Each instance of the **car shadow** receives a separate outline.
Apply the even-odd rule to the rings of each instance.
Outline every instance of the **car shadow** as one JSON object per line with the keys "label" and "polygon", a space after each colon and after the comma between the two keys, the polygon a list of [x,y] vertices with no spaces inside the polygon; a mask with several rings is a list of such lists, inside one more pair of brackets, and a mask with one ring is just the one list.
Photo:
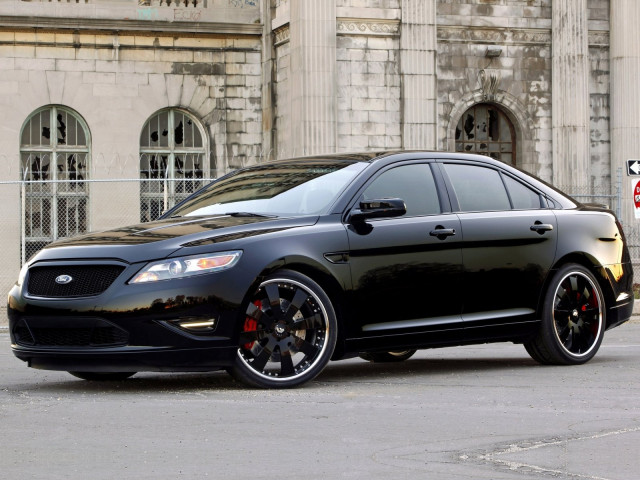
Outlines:
{"label": "car shadow", "polygon": [[358,362],[334,362],[321,373],[317,379],[327,381],[339,381],[346,378],[365,381],[387,375],[392,376],[425,377],[426,378],[463,373],[485,372],[497,370],[502,370],[506,371],[515,368],[529,368],[541,365],[528,358],[517,359],[495,358],[471,358],[435,358],[413,358],[403,362],[386,363]]}
{"label": "car shadow", "polygon": [[[383,379],[386,384],[403,383],[408,380],[415,382],[422,380],[432,382],[438,379],[463,374],[469,375],[500,371],[514,375],[514,370],[537,368],[566,368],[564,367],[544,367],[529,358],[475,358],[415,358],[396,363],[373,363],[358,359],[331,362],[316,379],[299,388],[322,389],[330,385],[341,385],[350,382],[362,383],[379,382]],[[88,381],[69,376],[63,380],[37,382],[33,389],[43,393],[72,393],[76,392],[110,394],[155,392],[160,393],[193,393],[207,391],[246,391],[251,390],[236,381],[224,371],[200,373],[164,373],[146,372],[140,373],[126,380],[114,381]],[[591,363],[599,360],[594,358]]]}

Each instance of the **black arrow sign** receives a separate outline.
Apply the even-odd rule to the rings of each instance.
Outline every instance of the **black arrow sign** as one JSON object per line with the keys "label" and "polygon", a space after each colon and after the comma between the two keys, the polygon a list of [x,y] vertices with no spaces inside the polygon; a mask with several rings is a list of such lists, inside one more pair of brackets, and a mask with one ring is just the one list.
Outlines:
{"label": "black arrow sign", "polygon": [[631,159],[627,160],[627,171],[629,176],[635,176],[640,175],[640,160],[634,159]]}

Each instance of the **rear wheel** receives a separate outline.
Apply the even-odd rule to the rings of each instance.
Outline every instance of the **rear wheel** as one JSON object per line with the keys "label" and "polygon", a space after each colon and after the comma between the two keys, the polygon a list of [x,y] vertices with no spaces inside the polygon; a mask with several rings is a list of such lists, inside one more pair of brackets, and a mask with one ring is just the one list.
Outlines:
{"label": "rear wheel", "polygon": [[137,372],[74,372],[67,372],[78,378],[91,381],[113,381],[124,380],[132,376]]}
{"label": "rear wheel", "polygon": [[401,362],[406,360],[413,356],[416,352],[416,350],[397,350],[399,351],[377,352],[363,352],[359,354],[359,357],[370,362],[381,363]]}
{"label": "rear wheel", "polygon": [[293,271],[282,271],[266,278],[250,297],[240,335],[239,347],[235,364],[229,371],[236,379],[250,386],[266,388],[285,388],[299,385],[312,379],[319,374],[331,358],[337,340],[337,322],[335,313],[329,298],[322,288],[309,277]]}
{"label": "rear wheel", "polygon": [[535,337],[524,346],[533,359],[543,364],[561,364],[568,365],[585,363],[595,355],[601,345],[605,328],[605,307],[603,294],[596,279],[586,268],[576,264],[568,264],[561,268],[555,275],[547,291],[543,308],[541,328]]}

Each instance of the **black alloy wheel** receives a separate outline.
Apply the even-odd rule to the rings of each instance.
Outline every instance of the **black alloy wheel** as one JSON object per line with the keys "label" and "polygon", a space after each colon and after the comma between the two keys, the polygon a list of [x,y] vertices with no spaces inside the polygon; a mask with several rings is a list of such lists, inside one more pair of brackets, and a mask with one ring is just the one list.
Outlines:
{"label": "black alloy wheel", "polygon": [[543,364],[558,364],[563,365],[582,364],[593,358],[600,346],[604,335],[605,325],[605,307],[603,294],[595,277],[584,267],[574,264],[567,264],[555,274],[546,294],[541,327],[535,338],[525,344],[526,349],[533,359]]}
{"label": "black alloy wheel", "polygon": [[117,381],[124,380],[132,376],[138,372],[81,372],[71,371],[67,372],[74,376],[81,379],[91,381]]}
{"label": "black alloy wheel", "polygon": [[240,335],[236,361],[230,372],[236,379],[250,386],[266,388],[288,388],[307,382],[319,374],[331,358],[337,340],[337,320],[331,301],[322,288],[309,277],[293,271],[281,271],[266,278],[250,297]]}
{"label": "black alloy wheel", "polygon": [[363,352],[359,354],[359,357],[365,360],[376,363],[386,363],[401,362],[406,360],[412,357],[416,352],[416,350],[396,350],[398,351],[378,352]]}

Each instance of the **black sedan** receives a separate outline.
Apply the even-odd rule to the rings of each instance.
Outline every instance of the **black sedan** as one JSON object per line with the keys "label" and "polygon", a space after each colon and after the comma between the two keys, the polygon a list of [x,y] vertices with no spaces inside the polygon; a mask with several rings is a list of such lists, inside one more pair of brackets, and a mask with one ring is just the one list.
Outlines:
{"label": "black sedan", "polygon": [[8,310],[13,353],[33,368],[63,370],[83,379],[124,379],[139,371],[208,371],[225,368],[238,380],[256,387],[292,387],[316,377],[329,361],[357,356],[373,361],[403,361],[418,349],[489,342],[521,342],[532,358],[543,364],[581,364],[595,356],[606,330],[629,320],[633,308],[632,269],[622,228],[612,212],[602,207],[580,204],[539,180],[488,157],[430,152],[397,152],[374,154],[325,156],[267,163],[234,172],[207,186],[153,222],[63,240],[47,246],[26,264],[9,295]]}

